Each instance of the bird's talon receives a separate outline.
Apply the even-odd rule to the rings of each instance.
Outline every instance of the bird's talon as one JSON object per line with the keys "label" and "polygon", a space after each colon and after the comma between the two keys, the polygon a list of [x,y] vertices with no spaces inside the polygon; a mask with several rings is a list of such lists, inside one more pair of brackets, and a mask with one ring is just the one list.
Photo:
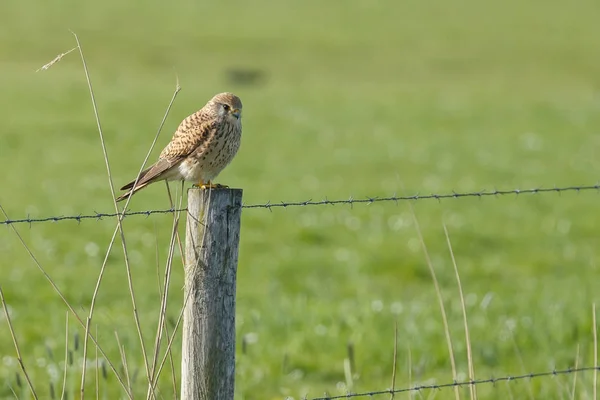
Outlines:
{"label": "bird's talon", "polygon": [[220,189],[229,188],[229,186],[220,184],[207,183],[209,184],[204,184],[199,187],[202,189]]}

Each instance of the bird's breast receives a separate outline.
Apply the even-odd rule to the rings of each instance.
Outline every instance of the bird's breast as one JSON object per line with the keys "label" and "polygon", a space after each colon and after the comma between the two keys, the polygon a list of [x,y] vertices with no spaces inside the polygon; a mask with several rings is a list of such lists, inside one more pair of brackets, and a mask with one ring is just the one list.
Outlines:
{"label": "bird's breast", "polygon": [[236,154],[240,146],[241,138],[241,126],[222,126],[221,129],[217,128],[216,132],[201,146],[193,152],[179,165],[179,171],[185,180],[196,182],[201,181],[205,182],[212,181],[232,160]]}

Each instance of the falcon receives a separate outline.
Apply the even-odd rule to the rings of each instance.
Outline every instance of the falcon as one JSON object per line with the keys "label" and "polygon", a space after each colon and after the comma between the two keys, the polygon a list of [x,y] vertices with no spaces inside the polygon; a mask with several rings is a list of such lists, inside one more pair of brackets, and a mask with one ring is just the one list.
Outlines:
{"label": "falcon", "polygon": [[122,201],[152,183],[163,180],[172,181],[192,181],[201,189],[222,188],[227,186],[212,183],[218,174],[231,162],[240,147],[242,128],[241,122],[242,104],[240,98],[233,94],[228,92],[215,95],[203,108],[183,120],[174,134],[171,140],[161,153],[157,162],[141,172],[137,178],[120,189],[128,191],[115,200]]}

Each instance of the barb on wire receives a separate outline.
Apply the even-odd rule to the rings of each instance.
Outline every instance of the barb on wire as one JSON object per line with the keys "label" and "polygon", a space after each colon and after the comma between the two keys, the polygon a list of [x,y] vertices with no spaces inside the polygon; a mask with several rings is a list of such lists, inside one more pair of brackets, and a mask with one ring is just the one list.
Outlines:
{"label": "barb on wire", "polygon": [[590,367],[572,368],[542,372],[511,376],[506,376],[497,378],[491,377],[487,379],[480,379],[468,381],[455,382],[440,384],[419,385],[407,388],[397,389],[390,389],[359,393],[351,393],[343,395],[329,396],[314,398],[310,400],[330,400],[366,397],[372,398],[376,396],[428,390],[439,390],[449,388],[473,385],[490,384],[494,385],[500,382],[509,382],[529,379],[529,380],[538,378],[551,377],[581,372],[600,371],[600,366]]}
{"label": "barb on wire", "polygon": [[[395,202],[397,205],[399,201],[436,200],[440,201],[444,199],[457,199],[471,197],[483,198],[482,197],[531,194],[556,193],[560,194],[564,192],[600,191],[600,183],[595,185],[573,186],[546,188],[519,189],[470,192],[455,192],[439,194],[431,194],[423,195],[417,194],[408,196],[368,197],[356,199],[350,196],[348,199],[332,200],[327,199],[314,201],[311,199],[305,201],[285,202],[273,203],[269,201],[260,204],[242,205],[242,208],[252,209],[255,208],[262,208],[271,210],[275,208],[301,207],[312,206],[331,205],[331,206],[344,204],[352,206],[355,204],[370,204],[378,202]],[[37,222],[55,222],[71,220],[79,222],[83,220],[90,219],[102,220],[104,218],[119,216],[123,215],[124,218],[129,216],[144,215],[148,217],[154,214],[164,214],[182,211],[187,211],[186,207],[181,209],[171,209],[136,211],[127,211],[124,213],[97,213],[86,215],[56,216],[37,218],[28,218],[0,221],[0,225],[9,225],[21,223],[26,223],[31,224]]]}

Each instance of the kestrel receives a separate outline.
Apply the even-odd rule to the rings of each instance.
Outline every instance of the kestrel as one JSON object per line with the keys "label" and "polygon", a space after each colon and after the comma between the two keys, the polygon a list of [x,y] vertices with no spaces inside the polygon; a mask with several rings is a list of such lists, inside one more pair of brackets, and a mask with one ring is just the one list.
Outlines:
{"label": "kestrel", "polygon": [[171,140],[161,153],[157,162],[140,173],[137,179],[125,185],[120,189],[128,191],[115,200],[122,201],[148,185],[157,181],[166,180],[177,180],[194,182],[203,189],[224,187],[225,186],[211,183],[223,169],[232,161],[240,146],[242,127],[241,123],[242,101],[232,93],[221,93],[216,95],[201,109],[183,120],[174,134]]}

